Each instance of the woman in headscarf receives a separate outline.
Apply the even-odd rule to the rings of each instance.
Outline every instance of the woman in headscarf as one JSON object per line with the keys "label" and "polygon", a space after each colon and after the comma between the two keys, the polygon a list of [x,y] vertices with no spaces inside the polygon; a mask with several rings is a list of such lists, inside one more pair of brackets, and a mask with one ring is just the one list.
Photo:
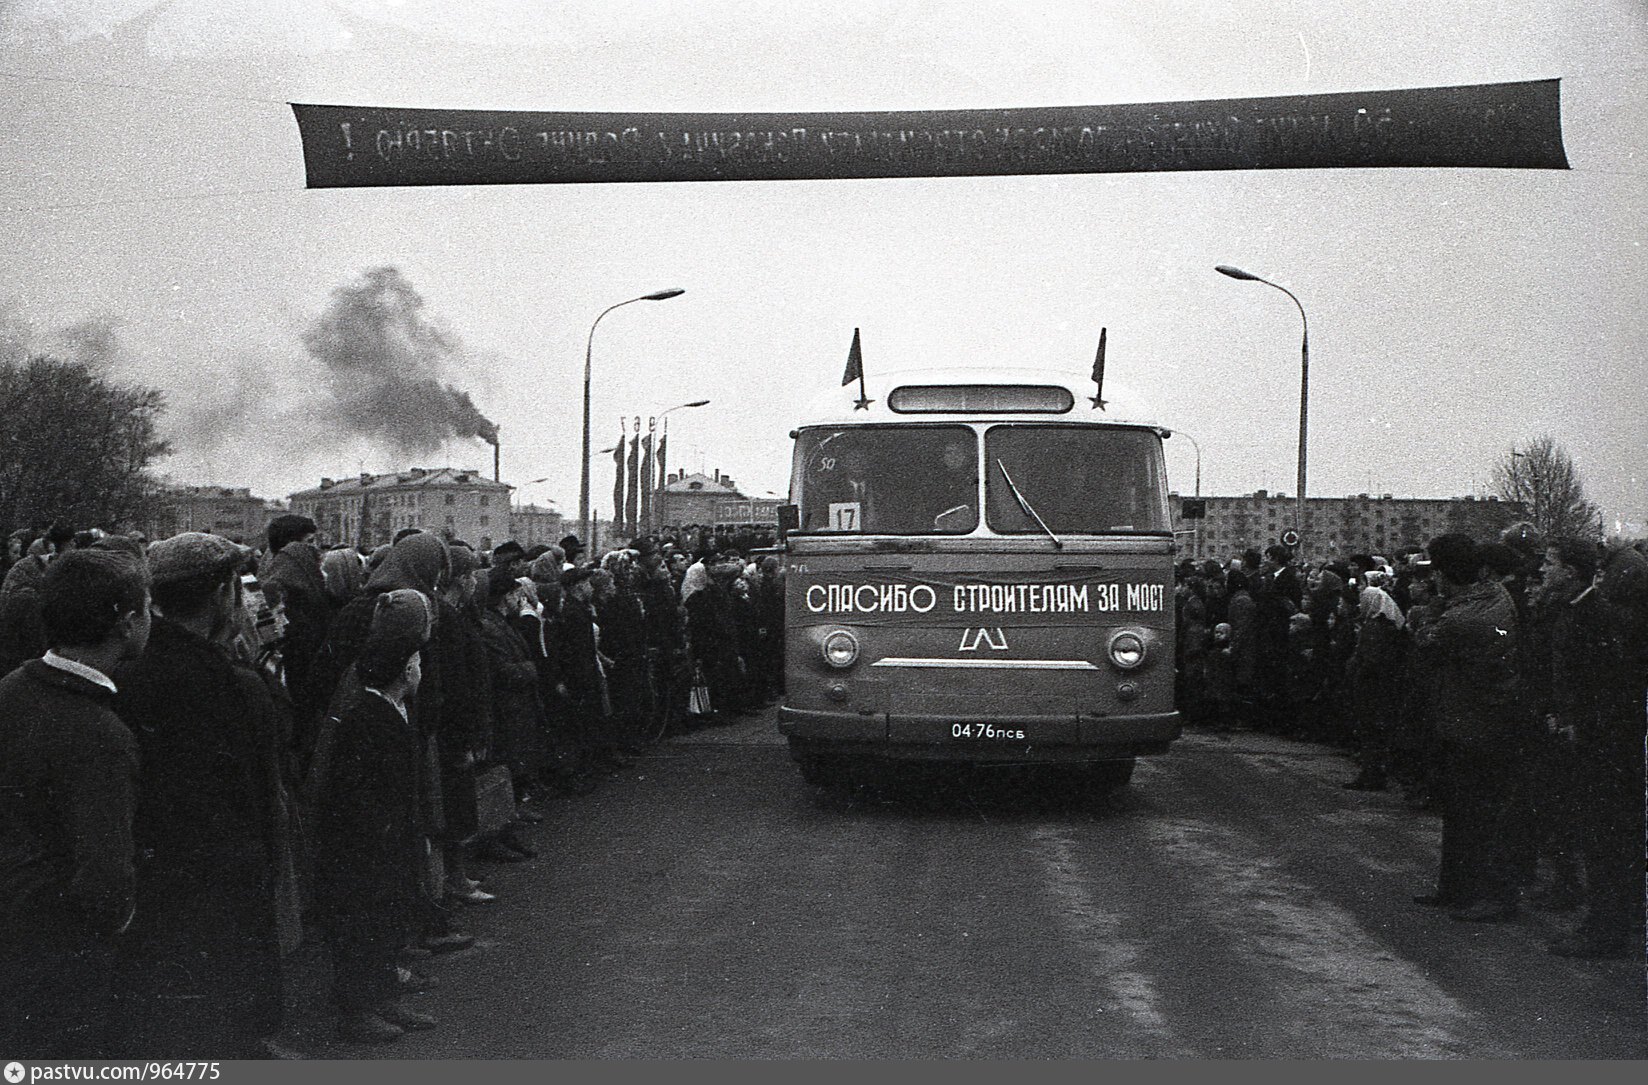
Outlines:
{"label": "woman in headscarf", "polygon": [[1392,735],[1401,716],[1405,685],[1404,664],[1406,655],[1405,618],[1392,596],[1380,587],[1369,586],[1360,591],[1355,649],[1348,662],[1346,678],[1350,691],[1353,724],[1360,770],[1357,777],[1343,786],[1351,790],[1383,790],[1386,786],[1391,760]]}
{"label": "woman in headscarf", "polygon": [[[524,591],[508,565],[491,568],[487,580],[487,603],[480,616],[480,630],[494,697],[494,736],[490,760],[508,766],[518,802],[527,798],[545,762],[543,707],[539,685],[539,673],[526,644],[512,623],[521,612]],[[537,854],[535,850],[513,825],[485,850],[488,857],[508,861]]]}
{"label": "woman in headscarf", "polygon": [[[405,537],[388,549],[368,580],[362,594],[344,606],[335,617],[316,662],[314,676],[316,696],[323,704],[330,700],[343,673],[359,652],[368,631],[377,596],[398,589],[413,589],[434,600],[448,573],[447,547],[438,537],[421,532]],[[434,690],[427,674],[420,688],[419,704],[427,704]]]}
{"label": "woman in headscarf", "polygon": [[597,578],[596,598],[597,616],[601,632],[601,651],[613,661],[609,681],[620,753],[638,754],[643,745],[641,737],[654,708],[647,650],[646,614],[637,590],[634,551],[614,550],[604,555],[601,564],[602,577]]}
{"label": "woman in headscarf", "polygon": [[366,579],[364,566],[356,551],[350,547],[336,547],[322,554],[320,567],[326,595],[334,611],[340,610],[362,590]]}

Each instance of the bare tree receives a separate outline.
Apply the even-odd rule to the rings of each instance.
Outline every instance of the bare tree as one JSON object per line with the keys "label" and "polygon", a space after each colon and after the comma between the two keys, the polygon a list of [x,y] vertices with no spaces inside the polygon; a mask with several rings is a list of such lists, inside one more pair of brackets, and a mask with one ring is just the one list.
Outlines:
{"label": "bare tree", "polygon": [[23,362],[0,362],[0,525],[8,529],[60,521],[78,528],[97,526],[119,529],[139,519],[150,507],[158,487],[146,468],[171,449],[158,435],[157,421],[165,405],[160,391],[109,381],[84,364],[37,355]]}
{"label": "bare tree", "polygon": [[1494,467],[1494,486],[1502,500],[1521,502],[1527,507],[1534,525],[1546,539],[1561,537],[1600,538],[1602,529],[1600,509],[1586,498],[1579,473],[1567,451],[1547,434],[1512,448]]}

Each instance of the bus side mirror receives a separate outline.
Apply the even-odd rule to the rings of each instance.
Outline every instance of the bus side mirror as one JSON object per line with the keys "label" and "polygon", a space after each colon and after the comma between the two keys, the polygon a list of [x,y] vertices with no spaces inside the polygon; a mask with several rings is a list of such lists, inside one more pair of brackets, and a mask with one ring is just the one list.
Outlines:
{"label": "bus side mirror", "polygon": [[780,538],[792,531],[798,530],[800,526],[799,507],[795,504],[782,504],[777,507],[777,519]]}

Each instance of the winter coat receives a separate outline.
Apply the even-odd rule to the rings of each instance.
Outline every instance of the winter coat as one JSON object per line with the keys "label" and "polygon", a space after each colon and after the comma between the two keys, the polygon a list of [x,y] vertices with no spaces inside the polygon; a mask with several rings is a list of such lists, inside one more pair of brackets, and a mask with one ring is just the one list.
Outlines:
{"label": "winter coat", "polygon": [[130,731],[112,709],[113,694],[83,678],[32,659],[0,680],[0,939],[42,929],[67,930],[89,939],[113,934],[133,916],[135,879],[132,828],[139,787],[138,749]]}
{"label": "winter coat", "polygon": [[480,637],[486,652],[487,671],[492,689],[494,722],[492,760],[509,765],[514,776],[524,776],[541,768],[546,759],[544,708],[539,686],[539,670],[521,637],[508,618],[489,606],[480,616]]}
{"label": "winter coat", "polygon": [[282,810],[277,706],[260,676],[207,639],[164,617],[155,617],[144,657],[118,669],[115,708],[137,738],[143,770],[133,837],[139,852],[136,917],[121,946],[124,997],[133,1002],[124,1028],[136,1038],[159,1037],[240,1055],[259,1037],[278,1029],[280,999],[275,880],[278,857],[289,850]]}
{"label": "winter coat", "polygon": [[1446,600],[1440,616],[1416,632],[1416,649],[1435,678],[1434,720],[1440,737],[1462,745],[1508,749],[1521,740],[1524,716],[1519,700],[1519,684],[1516,669],[1518,630],[1514,602],[1500,583],[1487,581],[1472,584]]}
{"label": "winter coat", "polygon": [[359,913],[410,924],[417,915],[422,843],[419,830],[420,741],[416,731],[383,697],[363,690],[351,671],[334,711],[334,736],[328,770],[315,796],[310,826],[316,872],[316,909],[323,919],[335,924]]}

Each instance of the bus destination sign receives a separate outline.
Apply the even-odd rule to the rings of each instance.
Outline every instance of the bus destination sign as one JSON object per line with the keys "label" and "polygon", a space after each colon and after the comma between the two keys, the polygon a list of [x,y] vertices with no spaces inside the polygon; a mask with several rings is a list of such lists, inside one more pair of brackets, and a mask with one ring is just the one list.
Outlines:
{"label": "bus destination sign", "polygon": [[987,617],[997,625],[1040,625],[1100,616],[1134,615],[1144,617],[1171,615],[1172,596],[1167,584],[1121,570],[1066,576],[1033,574],[1021,579],[934,574],[872,573],[838,578],[790,574],[791,604],[798,612],[862,624],[933,623],[951,619],[966,621]]}

